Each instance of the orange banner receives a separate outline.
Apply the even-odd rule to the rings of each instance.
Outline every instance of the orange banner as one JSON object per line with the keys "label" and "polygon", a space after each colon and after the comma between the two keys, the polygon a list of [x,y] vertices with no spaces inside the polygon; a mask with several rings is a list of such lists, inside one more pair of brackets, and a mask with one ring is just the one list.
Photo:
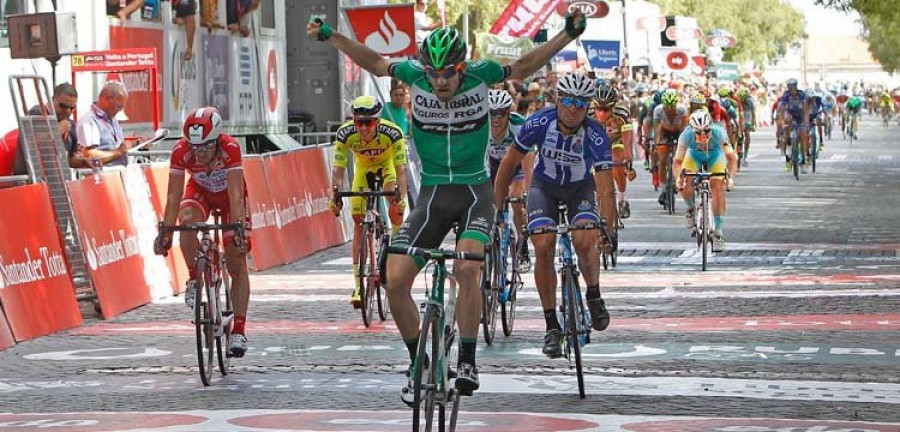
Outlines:
{"label": "orange banner", "polygon": [[306,230],[300,213],[301,209],[299,203],[303,193],[303,186],[295,167],[291,162],[291,154],[281,154],[263,159],[263,164],[270,194],[275,206],[277,220],[280,224],[280,233],[284,248],[284,257],[286,262],[292,262],[311,253],[312,249],[308,239],[311,234]]}
{"label": "orange banner", "polygon": [[268,186],[262,159],[258,157],[247,157],[243,159],[244,177],[248,192],[248,197],[253,229],[251,233],[253,246],[251,252],[254,269],[259,271],[286,263],[283,243],[280,233],[280,218],[276,217],[277,211]]}
{"label": "orange banner", "polygon": [[[150,191],[150,199],[156,213],[158,222],[162,220],[166,201],[167,201],[169,169],[167,164],[155,163],[151,165],[144,165],[143,169],[149,185]],[[167,259],[173,283],[173,294],[178,294],[184,291],[189,275],[183,255],[179,247],[173,247],[168,254]]]}
{"label": "orange banner", "polygon": [[129,310],[147,303],[151,300],[150,291],[144,276],[144,263],[140,253],[138,240],[131,220],[122,180],[119,173],[103,173],[101,183],[95,183],[93,177],[87,177],[77,181],[67,183],[75,215],[79,225],[88,267],[99,301],[103,317],[108,319]]}
{"label": "orange banner", "polygon": [[[5,227],[0,238],[0,298],[9,326],[16,341],[22,341],[80,325],[82,322],[71,279],[70,272],[59,236],[56,221],[46,185],[42,183],[0,190],[0,201],[16,208],[12,211],[0,211],[0,226]],[[3,345],[4,333],[5,320],[0,326],[0,345]]]}

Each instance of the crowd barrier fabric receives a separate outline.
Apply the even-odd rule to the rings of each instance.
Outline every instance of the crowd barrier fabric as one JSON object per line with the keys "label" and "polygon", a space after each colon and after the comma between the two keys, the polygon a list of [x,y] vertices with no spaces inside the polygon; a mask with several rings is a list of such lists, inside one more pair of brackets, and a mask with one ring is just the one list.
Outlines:
{"label": "crowd barrier fabric", "polygon": [[266,178],[263,160],[260,156],[243,157],[244,177],[248,192],[248,197],[252,223],[252,248],[251,253],[254,270],[262,270],[286,263],[284,247],[280,233],[281,225],[281,219],[269,190],[269,186]]}
{"label": "crowd barrier fabric", "polygon": [[301,199],[305,211],[302,215],[307,227],[307,235],[304,239],[309,242],[313,252],[340,244],[344,241],[340,220],[329,211],[328,204],[332,197],[330,171],[326,170],[326,165],[322,151],[318,149],[297,151],[289,154],[299,174],[300,188],[304,195]]}
{"label": "crowd barrier fabric", "polygon": [[47,186],[42,183],[0,190],[0,203],[4,203],[4,211],[0,212],[0,225],[3,229],[0,238],[0,298],[6,317],[0,325],[0,345],[4,344],[3,328],[7,321],[16,341],[22,341],[77,326],[82,323],[69,268],[65,256]]}
{"label": "crowd barrier fabric", "polygon": [[89,271],[94,284],[103,317],[107,319],[151,301],[150,289],[144,276],[144,261],[140,252],[140,244],[132,220],[120,172],[102,173],[102,180],[98,183],[90,176],[67,184],[76,218],[78,222]]}
{"label": "crowd barrier fabric", "polygon": [[3,311],[2,307],[0,307],[0,350],[2,350],[12,346],[15,344],[15,340],[10,329],[5,315]]}
{"label": "crowd barrier fabric", "polygon": [[[167,199],[169,170],[168,163],[155,162],[151,164],[142,166],[145,175],[150,189],[150,201],[156,213],[156,220],[157,222],[162,220]],[[173,236],[173,246],[170,250],[166,258],[171,279],[173,283],[172,288],[172,294],[178,294],[184,291],[189,276],[186,264],[178,244],[178,236]]]}

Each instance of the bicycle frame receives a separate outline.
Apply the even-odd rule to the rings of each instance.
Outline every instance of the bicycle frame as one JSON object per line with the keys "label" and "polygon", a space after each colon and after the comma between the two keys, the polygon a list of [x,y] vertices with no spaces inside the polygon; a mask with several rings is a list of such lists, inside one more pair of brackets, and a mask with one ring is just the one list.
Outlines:
{"label": "bicycle frame", "polygon": [[[702,270],[707,271],[708,256],[713,230],[713,219],[710,182],[710,178],[720,177],[724,178],[728,175],[724,173],[709,173],[704,170],[697,173],[691,173],[683,172],[682,176],[689,177],[693,177],[692,181],[694,198],[697,203],[697,207],[694,213],[694,234],[697,239],[697,243],[702,252]],[[699,200],[695,199],[699,196]]]}

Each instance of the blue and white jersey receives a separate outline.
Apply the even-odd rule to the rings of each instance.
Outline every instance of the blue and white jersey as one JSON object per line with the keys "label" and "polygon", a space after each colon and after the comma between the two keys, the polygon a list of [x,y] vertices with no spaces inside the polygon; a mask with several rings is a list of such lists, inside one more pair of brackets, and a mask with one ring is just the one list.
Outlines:
{"label": "blue and white jersey", "polygon": [[586,117],[582,127],[574,134],[565,138],[557,127],[558,118],[556,107],[548,107],[533,114],[525,123],[516,138],[516,148],[525,153],[536,147],[534,175],[545,182],[561,185],[566,185],[591,178],[591,168],[597,171],[612,170],[612,154],[611,143],[603,125],[593,118]]}
{"label": "blue and white jersey", "polygon": [[808,98],[805,92],[798,90],[796,96],[792,97],[789,90],[786,90],[779,99],[779,107],[783,107],[796,121],[801,121],[803,115],[804,107],[807,102]]}

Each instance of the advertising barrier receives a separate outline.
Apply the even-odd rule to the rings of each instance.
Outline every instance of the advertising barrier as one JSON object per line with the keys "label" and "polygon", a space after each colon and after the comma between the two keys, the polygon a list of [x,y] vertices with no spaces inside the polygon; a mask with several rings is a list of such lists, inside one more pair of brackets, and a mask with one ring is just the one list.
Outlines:
{"label": "advertising barrier", "polygon": [[5,315],[3,311],[2,307],[0,307],[0,350],[13,346],[15,344],[15,340],[10,329]]}
{"label": "advertising barrier", "polygon": [[269,190],[262,158],[255,156],[243,158],[244,177],[247,188],[252,227],[251,237],[253,246],[251,252],[254,270],[262,270],[286,263],[284,247],[280,233],[281,225],[281,219]]}
{"label": "advertising barrier", "polygon": [[[151,164],[142,166],[150,191],[150,200],[156,215],[157,222],[162,220],[167,196],[168,178],[169,172],[167,163],[153,163]],[[178,294],[184,291],[184,288],[189,277],[187,268],[180,249],[177,245],[177,235],[172,238],[175,243],[166,258],[172,284],[172,294]]]}
{"label": "advertising barrier", "polygon": [[144,276],[144,261],[140,253],[140,244],[132,221],[121,175],[117,172],[103,173],[99,183],[90,177],[67,183],[75,215],[81,231],[88,268],[96,290],[103,317],[107,319],[151,301],[150,289]]}
{"label": "advertising barrier", "polygon": [[[6,330],[11,330],[16,341],[21,341],[52,333],[77,326],[82,323],[66,258],[60,239],[54,214],[46,184],[35,184],[0,190],[0,202],[14,203],[15,211],[0,211],[0,225],[6,228],[0,238],[0,299],[6,316],[0,318],[0,348],[4,343]],[[9,329],[4,329],[8,321]]]}
{"label": "advertising barrier", "polygon": [[328,202],[332,199],[330,174],[326,169],[322,149],[318,149],[303,150],[290,153],[296,172],[300,174],[299,179],[300,183],[296,183],[302,190],[303,195],[300,199],[303,211],[300,215],[308,230],[303,237],[297,240],[309,242],[310,253],[343,243],[343,236],[339,221],[328,209]]}

